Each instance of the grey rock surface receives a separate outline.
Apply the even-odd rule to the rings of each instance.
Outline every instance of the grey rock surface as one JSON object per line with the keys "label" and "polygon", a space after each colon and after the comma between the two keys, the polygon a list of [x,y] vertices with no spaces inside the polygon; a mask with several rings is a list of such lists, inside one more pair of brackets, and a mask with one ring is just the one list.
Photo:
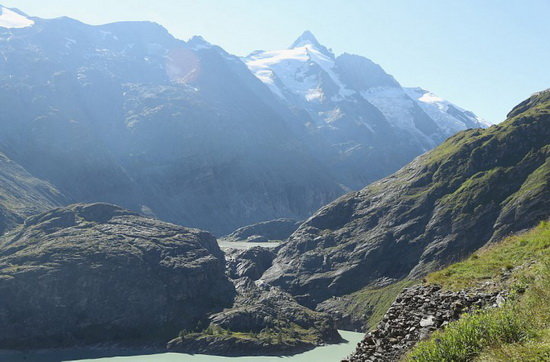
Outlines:
{"label": "grey rock surface", "polygon": [[253,280],[258,280],[266,270],[270,267],[275,256],[275,251],[271,249],[257,246],[249,249],[232,249],[226,250],[226,266],[228,275],[232,279],[247,277]]}
{"label": "grey rock surface", "polygon": [[398,361],[402,355],[418,341],[429,337],[432,332],[459,318],[461,314],[485,307],[493,307],[498,298],[503,298],[504,293],[498,292],[487,293],[473,290],[457,292],[442,290],[437,285],[418,285],[406,289],[399,295],[376,328],[365,335],[364,339],[358,344],[355,352],[343,361],[348,362],[373,362]]}

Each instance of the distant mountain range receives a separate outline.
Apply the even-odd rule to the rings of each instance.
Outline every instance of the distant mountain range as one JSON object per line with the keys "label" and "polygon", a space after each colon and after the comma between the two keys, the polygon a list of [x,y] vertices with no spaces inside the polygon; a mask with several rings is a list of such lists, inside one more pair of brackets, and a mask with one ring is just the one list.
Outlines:
{"label": "distant mountain range", "polygon": [[379,66],[360,56],[345,54],[336,57],[307,31],[288,49],[277,51],[257,51],[242,59],[232,55],[198,37],[186,42],[174,38],[160,25],[148,22],[123,22],[91,27],[71,18],[43,19],[28,16],[17,10],[1,7],[0,24],[0,151],[34,176],[47,181],[73,202],[111,202],[145,214],[183,225],[204,228],[219,234],[227,233],[243,225],[283,217],[303,219],[316,209],[348,191],[357,189],[392,172],[460,130],[486,126],[477,116],[424,90],[403,88]]}

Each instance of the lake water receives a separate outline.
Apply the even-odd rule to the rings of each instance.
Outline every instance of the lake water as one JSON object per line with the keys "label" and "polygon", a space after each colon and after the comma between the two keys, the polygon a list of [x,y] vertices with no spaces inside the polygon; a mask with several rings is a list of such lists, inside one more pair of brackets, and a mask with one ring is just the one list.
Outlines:
{"label": "lake water", "polygon": [[363,333],[340,331],[340,333],[346,342],[338,344],[329,345],[316,348],[310,351],[291,356],[280,357],[268,356],[240,357],[223,357],[198,354],[194,355],[178,353],[142,354],[129,355],[129,352],[118,353],[114,351],[90,350],[46,351],[34,352],[4,352],[0,351],[0,361],[13,362],[32,362],[89,361],[108,362],[308,362],[312,361],[319,362],[337,362],[346,357],[354,351],[356,344],[363,338]]}
{"label": "lake water", "polygon": [[281,242],[231,242],[223,240],[218,239],[218,244],[222,250],[225,249],[229,248],[240,249],[245,249],[257,246],[269,248],[273,248],[279,246]]}

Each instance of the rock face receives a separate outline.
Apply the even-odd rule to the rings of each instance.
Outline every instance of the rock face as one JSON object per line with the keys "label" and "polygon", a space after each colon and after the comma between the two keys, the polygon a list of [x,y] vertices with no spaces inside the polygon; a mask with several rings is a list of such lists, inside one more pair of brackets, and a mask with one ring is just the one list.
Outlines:
{"label": "rock face", "polygon": [[432,332],[450,322],[458,319],[461,314],[476,309],[488,306],[497,306],[497,302],[503,298],[500,292],[486,293],[478,291],[463,291],[457,292],[441,290],[437,285],[418,285],[406,289],[400,294],[387,312],[377,328],[366,334],[365,338],[358,345],[356,351],[344,362],[387,361],[395,361],[417,342],[428,337]]}
{"label": "rock face", "polygon": [[295,296],[300,302],[312,307],[332,296],[340,296],[359,290],[384,278],[399,280],[409,277],[413,279],[467,256],[489,241],[497,240],[506,234],[533,226],[550,216],[550,91],[545,91],[534,95],[511,112],[507,121],[489,128],[464,131],[449,139],[436,149],[421,156],[396,173],[359,191],[344,196],[320,210],[300,226],[279,251],[273,265],[262,277],[265,281],[281,287]]}
{"label": "rock face", "polygon": [[325,343],[335,343],[341,340],[332,320],[328,315],[310,310],[300,305],[290,295],[275,287],[270,286],[260,281],[253,282],[248,276],[234,281],[238,293],[232,308],[223,311],[210,316],[210,326],[204,330],[197,332],[185,332],[168,344],[168,349],[190,353],[202,353],[228,355],[259,355],[274,354],[278,355],[295,353],[306,350]]}
{"label": "rock face", "polygon": [[0,236],[7,230],[23,222],[25,218],[34,214],[39,213],[60,205],[66,201],[65,197],[53,186],[47,182],[38,179],[29,174],[27,171],[4,155],[0,153]]}
{"label": "rock face", "polygon": [[227,241],[238,241],[259,242],[263,242],[273,240],[286,240],[300,225],[302,222],[294,219],[282,218],[280,219],[270,220],[239,228],[230,234],[222,238]]}
{"label": "rock face", "polygon": [[112,205],[111,204],[79,204],[57,209],[28,218],[23,226],[0,238],[0,348],[8,349],[75,346],[101,343],[123,345],[163,345],[181,329],[192,328],[209,314],[231,304],[235,290],[224,274],[224,260],[215,238],[206,232],[185,228],[143,217]]}

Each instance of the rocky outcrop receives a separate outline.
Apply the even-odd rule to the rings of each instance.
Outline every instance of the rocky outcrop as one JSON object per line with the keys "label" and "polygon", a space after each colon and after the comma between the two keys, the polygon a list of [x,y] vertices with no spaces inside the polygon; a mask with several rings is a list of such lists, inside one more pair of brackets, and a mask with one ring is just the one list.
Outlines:
{"label": "rocky outcrop", "polygon": [[210,323],[208,327],[199,331],[182,331],[179,337],[169,342],[168,349],[189,353],[203,353],[225,355],[271,355],[291,354],[310,349],[322,344],[339,342],[341,338],[336,329],[331,318],[326,314],[313,311],[298,304],[290,295],[275,287],[270,286],[260,281],[253,282],[250,278],[244,277],[234,281],[237,292],[233,307],[209,316]]}
{"label": "rocky outcrop", "polygon": [[231,304],[235,290],[224,274],[224,259],[214,237],[207,232],[178,226],[143,217],[113,205],[101,204],[79,204],[57,209],[28,218],[22,226],[0,238],[0,349],[43,348],[98,344],[121,345],[162,346],[182,329],[193,328],[209,314],[218,311]]}
{"label": "rocky outcrop", "polygon": [[291,293],[303,304],[314,307],[330,297],[345,295],[369,286],[384,278],[393,280],[414,279],[467,256],[488,242],[496,240],[504,235],[532,226],[549,217],[550,189],[549,167],[550,163],[550,90],[535,95],[528,101],[511,112],[507,121],[489,128],[464,131],[449,139],[437,148],[421,156],[396,173],[359,191],[344,196],[320,210],[300,227],[279,250],[271,268],[261,278]]}
{"label": "rocky outcrop", "polygon": [[442,290],[438,285],[418,285],[406,289],[401,293],[384,316],[382,320],[374,330],[370,331],[358,345],[356,351],[344,362],[387,361],[397,361],[410,348],[418,341],[426,338],[434,331],[459,318],[462,313],[489,306],[497,306],[503,303],[505,293],[501,292],[486,293],[481,290],[467,290],[457,292]]}
{"label": "rocky outcrop", "polygon": [[225,251],[226,255],[226,266],[228,274],[231,279],[236,279],[244,277],[247,277],[253,280],[258,280],[266,270],[270,267],[275,256],[275,252],[271,249],[257,246],[259,247],[255,247],[246,249],[230,249]]}
{"label": "rocky outcrop", "polygon": [[60,205],[66,201],[65,197],[54,187],[47,182],[36,178],[31,175],[24,169],[1,153],[0,154],[0,235],[19,224],[27,217],[47,210]]}
{"label": "rocky outcrop", "polygon": [[273,240],[285,240],[300,226],[301,222],[295,219],[283,218],[267,221],[266,221],[242,227],[236,230],[222,239],[228,241],[265,242]]}

